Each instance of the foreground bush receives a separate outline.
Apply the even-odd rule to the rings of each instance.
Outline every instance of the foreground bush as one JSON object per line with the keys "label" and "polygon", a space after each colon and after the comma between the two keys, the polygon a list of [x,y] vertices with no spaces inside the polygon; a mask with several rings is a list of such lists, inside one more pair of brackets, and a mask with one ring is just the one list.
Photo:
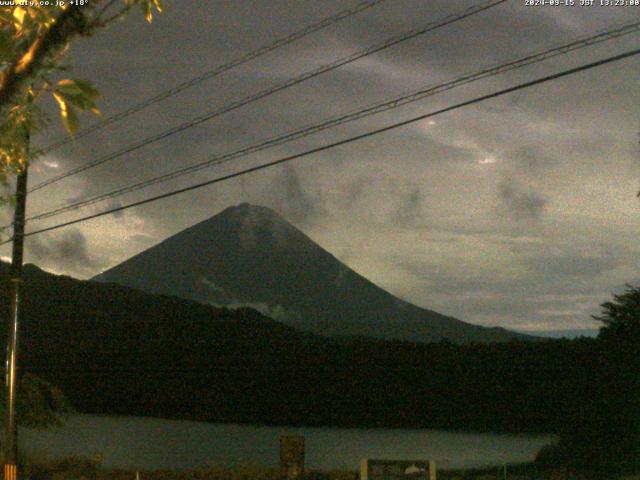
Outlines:
{"label": "foreground bush", "polygon": [[[282,480],[280,469],[252,466],[243,466],[231,467],[213,466],[187,470],[142,470],[138,472],[130,470],[103,468],[91,461],[83,458],[72,457],[66,459],[33,465],[25,469],[26,477],[32,480],[136,480],[136,472],[139,476],[139,480]],[[437,475],[438,480],[503,480],[501,467],[479,469],[439,471]],[[542,473],[536,465],[530,464],[508,466],[508,480],[547,480],[549,477]],[[302,480],[359,480],[359,473],[355,471],[342,470],[322,471],[309,469],[305,474]]]}
{"label": "foreground bush", "polygon": [[[25,476],[33,480],[136,480],[136,472],[141,480],[281,480],[280,470],[275,468],[248,466],[227,467],[213,466],[189,470],[141,470],[137,472],[130,470],[105,468],[99,467],[96,463],[84,458],[72,457],[64,459],[24,466]],[[357,480],[359,477],[357,473],[352,471],[341,471],[337,470],[325,472],[310,469],[305,475],[303,480]]]}

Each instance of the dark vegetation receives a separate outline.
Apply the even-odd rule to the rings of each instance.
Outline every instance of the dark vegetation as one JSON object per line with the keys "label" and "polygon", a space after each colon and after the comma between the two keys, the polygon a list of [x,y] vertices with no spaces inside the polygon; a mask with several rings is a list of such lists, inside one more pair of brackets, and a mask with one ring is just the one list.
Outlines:
{"label": "dark vegetation", "polygon": [[[611,468],[612,458],[620,472],[635,471],[638,466],[638,321],[619,331],[618,320],[604,330],[600,339],[559,340],[459,345],[448,342],[426,344],[358,338],[330,339],[300,332],[269,319],[250,309],[230,310],[211,307],[172,297],[146,294],[130,288],[53,276],[30,266],[26,268],[26,286],[21,350],[23,370],[37,375],[61,387],[77,410],[88,413],[138,415],[226,422],[352,426],[419,427],[495,431],[561,433],[561,444],[542,453],[540,463],[595,467]],[[6,291],[8,283],[4,267],[0,284]],[[7,295],[2,295],[2,309],[8,309]]]}
{"label": "dark vegetation", "polygon": [[226,310],[166,296],[150,295],[124,287],[53,276],[28,266],[21,341],[22,368],[60,386],[75,407],[81,412],[172,417],[211,421],[353,426],[422,427],[507,431],[555,431],[587,387],[597,363],[595,340],[482,344],[462,346],[446,342],[424,344],[359,338],[332,340],[300,332],[269,319],[252,309]]}
{"label": "dark vegetation", "polygon": [[[87,459],[73,457],[55,461],[30,463],[24,466],[23,470],[31,480],[73,480],[82,479],[109,480],[130,480],[136,477],[136,473],[131,470],[104,468]],[[208,466],[200,468],[187,470],[150,470],[138,472],[141,480],[283,480],[280,469],[276,468],[249,466]],[[503,465],[498,466],[460,470],[437,470],[438,480],[504,480]],[[507,468],[507,479],[512,480],[549,480],[551,471],[543,466],[535,464],[509,464]],[[359,480],[360,476],[359,472],[347,470],[337,470],[325,471],[306,468],[301,480]],[[601,478],[610,480],[610,476]],[[574,475],[571,480],[578,480]]]}
{"label": "dark vegetation", "polygon": [[539,456],[541,461],[566,463],[569,469],[591,479],[617,478],[625,474],[640,474],[640,287],[628,286],[625,292],[614,296],[614,301],[603,303],[601,316],[597,317],[603,324],[598,340],[592,374],[593,378],[585,396],[577,402],[562,425],[560,442],[557,447],[548,449]]}

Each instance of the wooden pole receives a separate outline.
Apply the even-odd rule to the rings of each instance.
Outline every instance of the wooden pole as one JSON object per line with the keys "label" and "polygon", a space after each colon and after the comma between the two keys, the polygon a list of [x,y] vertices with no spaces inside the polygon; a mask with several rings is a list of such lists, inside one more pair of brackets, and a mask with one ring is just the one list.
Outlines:
{"label": "wooden pole", "polygon": [[[6,417],[5,422],[6,434],[4,476],[4,480],[17,480],[17,465],[18,461],[16,412],[18,381],[18,348],[19,328],[22,311],[22,274],[27,186],[28,167],[25,159],[24,166],[17,176],[16,193],[16,204],[14,214],[12,252],[12,260],[10,273],[11,289],[11,305],[7,349],[5,380],[6,398]],[[30,140],[27,134],[27,145]]]}

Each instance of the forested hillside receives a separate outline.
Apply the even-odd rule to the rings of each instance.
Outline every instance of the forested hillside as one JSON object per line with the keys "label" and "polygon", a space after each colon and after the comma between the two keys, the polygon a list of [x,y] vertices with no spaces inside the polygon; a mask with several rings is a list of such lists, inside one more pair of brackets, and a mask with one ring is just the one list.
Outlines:
{"label": "forested hillside", "polygon": [[[506,431],[556,431],[578,400],[589,395],[590,381],[598,356],[594,339],[461,345],[444,342],[425,344],[357,338],[335,340],[301,333],[249,309],[233,310],[220,309],[172,297],[146,294],[131,288],[54,276],[29,265],[26,269],[25,312],[21,338],[22,370],[36,373],[60,386],[80,412],[158,416],[213,421],[318,425],[424,427]],[[6,266],[2,271],[2,289],[7,292]],[[2,309],[8,308],[8,295],[2,295]]]}

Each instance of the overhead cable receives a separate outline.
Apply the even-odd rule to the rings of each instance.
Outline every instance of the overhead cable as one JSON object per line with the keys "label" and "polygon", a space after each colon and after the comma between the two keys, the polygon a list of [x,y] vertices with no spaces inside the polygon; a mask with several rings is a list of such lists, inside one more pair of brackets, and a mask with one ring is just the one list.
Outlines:
{"label": "overhead cable", "polygon": [[[25,237],[31,236],[55,230],[139,206],[147,204],[188,192],[278,165],[367,138],[445,113],[534,86],[555,80],[600,66],[636,56],[640,54],[640,49],[635,49],[597,61],[549,75],[462,102],[377,129],[302,152],[225,175],[141,200],[109,209],[104,211],[26,233]],[[3,243],[8,243],[11,239]]]}
{"label": "overhead cable", "polygon": [[212,112],[194,118],[188,121],[164,131],[146,138],[134,144],[58,175],[37,184],[30,189],[29,193],[36,191],[67,178],[111,161],[138,150],[144,147],[194,127],[222,115],[279,92],[360,59],[398,44],[472,16],[504,3],[509,0],[493,0],[470,7],[459,13],[449,15],[440,20],[392,37],[382,42],[302,74],[298,76],[249,96],[226,105]]}
{"label": "overhead cable", "polygon": [[311,34],[328,27],[342,20],[369,9],[387,0],[366,0],[352,7],[340,11],[315,23],[309,25],[300,30],[234,59],[211,70],[206,71],[169,89],[163,91],[147,99],[80,130],[72,137],[67,136],[37,151],[36,154],[44,154],[84,137],[132,115],[190,88],[277,49],[290,44]]}
{"label": "overhead cable", "polygon": [[322,122],[224,154],[215,156],[207,160],[140,181],[100,194],[30,216],[27,221],[41,220],[55,216],[164,182],[214,166],[224,163],[279,145],[320,132],[327,129],[393,109],[464,85],[565,54],[629,34],[640,32],[640,21],[615,27],[587,37],[495,66],[488,67],[476,72],[399,96]]}

